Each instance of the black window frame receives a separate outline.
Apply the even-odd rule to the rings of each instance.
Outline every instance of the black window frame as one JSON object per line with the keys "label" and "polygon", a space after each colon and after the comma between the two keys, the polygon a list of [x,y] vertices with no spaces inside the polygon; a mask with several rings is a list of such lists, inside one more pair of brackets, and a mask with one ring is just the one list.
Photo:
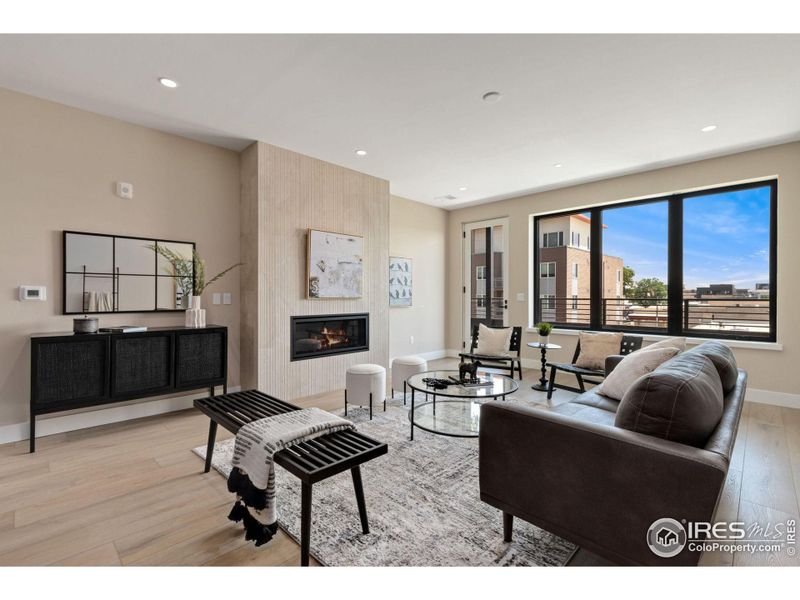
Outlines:
{"label": "black window frame", "polygon": [[[533,285],[533,323],[541,322],[541,309],[539,267],[540,244],[539,221],[543,220],[589,213],[591,219],[589,239],[594,240],[590,247],[590,324],[554,323],[560,329],[606,331],[620,331],[628,333],[706,338],[742,341],[777,342],[777,221],[778,179],[772,178],[747,183],[721,186],[630,201],[611,203],[591,207],[533,216],[533,239],[538,240],[533,249],[534,278]],[[762,187],[770,187],[769,278],[769,335],[754,335],[743,332],[703,331],[684,328],[683,269],[683,201],[688,198],[731,192]],[[668,271],[667,324],[666,328],[602,326],[602,297],[603,257],[602,212],[606,210],[666,201],[668,206],[667,265]]]}

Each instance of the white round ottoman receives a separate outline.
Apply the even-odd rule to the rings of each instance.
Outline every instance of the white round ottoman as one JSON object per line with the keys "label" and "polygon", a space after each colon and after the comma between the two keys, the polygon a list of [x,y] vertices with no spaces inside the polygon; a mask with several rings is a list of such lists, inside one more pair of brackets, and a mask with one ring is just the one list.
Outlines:
{"label": "white round ottoman", "polygon": [[374,364],[357,364],[348,368],[346,374],[345,407],[345,415],[347,415],[347,407],[348,403],[369,407],[371,421],[374,401],[383,402],[385,412],[386,408],[386,371],[384,367]]}
{"label": "white round ottoman", "polygon": [[406,382],[413,375],[427,371],[427,361],[417,356],[406,356],[395,358],[392,362],[391,366],[392,388],[392,397],[394,397],[394,390],[403,387],[403,397],[404,405],[406,402]]}

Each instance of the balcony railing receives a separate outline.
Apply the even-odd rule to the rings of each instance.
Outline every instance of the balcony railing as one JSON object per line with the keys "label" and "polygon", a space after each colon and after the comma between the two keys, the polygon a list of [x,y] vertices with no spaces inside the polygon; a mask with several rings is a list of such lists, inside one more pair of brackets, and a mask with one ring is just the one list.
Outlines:
{"label": "balcony railing", "polygon": [[504,311],[506,307],[506,301],[502,298],[472,297],[470,305],[470,316],[473,323],[481,322],[495,326],[502,326],[503,322]]}
{"label": "balcony railing", "polygon": [[770,299],[748,298],[737,298],[729,296],[721,298],[683,299],[683,327],[686,331],[691,330],[714,331],[724,333],[746,333],[757,336],[761,335],[768,337],[770,333]]}
{"label": "balcony railing", "polygon": [[[724,334],[746,333],[750,335],[768,337],[770,333],[770,304],[769,299],[724,297],[725,298],[682,299],[681,321],[684,332],[717,332]],[[668,326],[668,301],[664,298],[615,298],[603,298],[601,306],[601,323],[603,328],[616,329],[657,329],[666,330]],[[539,304],[541,320],[559,325],[588,326],[591,322],[591,303],[589,298],[557,297],[542,297]]]}

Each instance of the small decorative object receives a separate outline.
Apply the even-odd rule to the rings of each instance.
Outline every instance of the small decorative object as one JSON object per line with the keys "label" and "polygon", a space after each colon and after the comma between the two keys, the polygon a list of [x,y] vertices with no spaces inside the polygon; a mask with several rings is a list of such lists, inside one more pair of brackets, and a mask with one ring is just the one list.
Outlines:
{"label": "small decorative object", "polygon": [[226,274],[244,263],[237,263],[225,269],[206,282],[205,275],[205,263],[194,248],[192,259],[188,259],[176,253],[166,246],[156,244],[150,247],[167,260],[170,264],[173,275],[177,278],[179,286],[183,292],[181,296],[184,301],[187,297],[191,297],[191,307],[186,311],[185,320],[185,326],[195,328],[206,326],[206,311],[201,306],[201,297],[204,290],[210,285],[220,279]]}
{"label": "small decorative object", "polygon": [[546,346],[549,342],[549,337],[552,331],[552,324],[546,322],[542,322],[535,325],[539,335],[539,344]]}
{"label": "small decorative object", "polygon": [[307,299],[328,298],[362,298],[364,238],[360,236],[309,229],[307,235],[307,276],[306,295]]}
{"label": "small decorative object", "polygon": [[390,306],[395,307],[410,307],[412,304],[412,259],[401,257],[390,257],[389,262],[389,284]]}
{"label": "small decorative object", "polygon": [[478,383],[477,371],[479,366],[479,362],[463,361],[459,365],[459,380],[463,383]]}
{"label": "small decorative object", "polygon": [[73,332],[77,334],[94,333],[98,332],[98,318],[94,317],[77,317],[73,319]]}

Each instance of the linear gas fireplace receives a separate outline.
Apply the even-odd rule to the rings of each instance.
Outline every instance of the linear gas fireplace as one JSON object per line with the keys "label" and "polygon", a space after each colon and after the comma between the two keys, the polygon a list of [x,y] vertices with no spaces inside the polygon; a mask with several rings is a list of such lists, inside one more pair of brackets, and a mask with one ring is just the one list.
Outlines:
{"label": "linear gas fireplace", "polygon": [[331,355],[365,351],[369,350],[369,313],[351,314],[300,316],[291,316],[291,361],[301,360]]}

